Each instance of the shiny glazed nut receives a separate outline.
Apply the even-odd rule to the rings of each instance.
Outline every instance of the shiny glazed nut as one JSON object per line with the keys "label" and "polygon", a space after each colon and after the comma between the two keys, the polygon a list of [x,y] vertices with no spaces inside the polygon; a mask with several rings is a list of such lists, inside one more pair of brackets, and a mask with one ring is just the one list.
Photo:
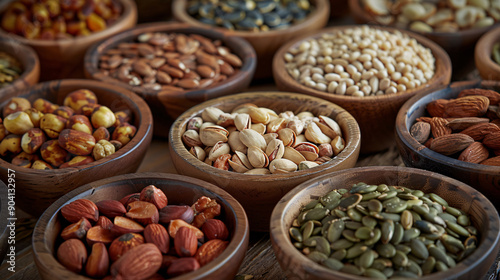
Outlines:
{"label": "shiny glazed nut", "polygon": [[59,145],[66,150],[71,153],[75,155],[85,156],[91,154],[95,145],[96,145],[95,138],[90,134],[79,131],[68,129],[64,129],[60,134],[58,140]]}

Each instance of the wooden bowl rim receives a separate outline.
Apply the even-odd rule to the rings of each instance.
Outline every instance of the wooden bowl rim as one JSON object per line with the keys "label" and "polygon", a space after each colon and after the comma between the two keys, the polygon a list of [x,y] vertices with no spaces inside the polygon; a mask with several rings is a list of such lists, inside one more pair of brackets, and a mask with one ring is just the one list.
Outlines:
{"label": "wooden bowl rim", "polygon": [[[235,220],[235,226],[232,238],[227,247],[221,255],[216,258],[223,261],[209,263],[196,271],[174,278],[179,280],[196,279],[201,279],[208,276],[234,257],[237,251],[246,249],[248,245],[249,233],[249,226],[246,213],[240,203],[228,193],[224,190],[215,185],[202,180],[182,175],[166,173],[152,172],[146,172],[142,173],[133,173],[116,176],[99,180],[79,187],[69,192],[50,205],[38,220],[33,231],[32,244],[34,258],[37,266],[42,266],[48,270],[63,270],[72,273],[65,268],[55,259],[54,255],[50,253],[51,249],[47,247],[46,238],[47,231],[46,230],[47,225],[57,218],[57,214],[62,207],[79,197],[91,195],[95,192],[102,188],[111,187],[115,184],[122,182],[130,182],[144,180],[152,180],[173,181],[195,185],[197,188],[206,190],[213,194],[218,200],[228,206],[232,211],[225,214],[234,216]],[[73,275],[72,279],[90,279],[83,275]]]}
{"label": "wooden bowl rim", "polygon": [[[137,19],[137,6],[133,0],[119,0],[123,8],[122,13],[114,23],[105,29],[97,32],[94,32],[87,36],[56,40],[28,39],[13,33],[6,32],[0,27],[0,35],[4,37],[8,37],[27,45],[41,47],[61,47],[66,48],[71,47],[76,44],[76,45],[95,40],[100,40],[108,37],[122,29],[121,24],[127,19],[132,19],[135,23]],[[0,13],[1,15],[11,2],[5,2],[4,6],[0,5]]]}
{"label": "wooden bowl rim", "polygon": [[319,176],[302,183],[287,193],[283,197],[276,205],[271,215],[271,221],[280,221],[276,224],[271,224],[270,230],[271,240],[273,243],[273,251],[275,246],[282,250],[281,255],[289,256],[302,262],[307,273],[319,272],[323,275],[329,275],[333,279],[341,275],[342,279],[358,280],[362,277],[329,269],[318,264],[309,259],[293,246],[289,239],[288,229],[284,229],[283,219],[286,212],[290,206],[290,203],[295,197],[307,195],[308,191],[314,187],[313,184],[332,177],[341,177],[347,174],[352,173],[360,174],[374,172],[378,170],[398,174],[402,172],[411,173],[438,179],[446,182],[460,189],[486,204],[491,214],[495,217],[490,224],[491,229],[485,233],[481,232],[481,240],[484,240],[471,255],[465,260],[472,263],[465,265],[463,261],[446,271],[433,273],[426,276],[419,277],[419,279],[455,279],[460,275],[473,269],[476,265],[484,260],[494,249],[500,241],[500,218],[496,209],[492,203],[481,193],[468,185],[449,177],[433,172],[416,168],[395,166],[371,166],[367,167],[357,167]]}
{"label": "wooden bowl rim", "polygon": [[[136,110],[138,114],[135,117],[139,124],[137,128],[135,136],[125,145],[115,153],[106,157],[104,160],[99,160],[80,166],[60,169],[40,170],[16,166],[0,158],[0,168],[14,170],[19,173],[29,174],[43,176],[50,176],[65,175],[82,172],[94,168],[98,168],[112,161],[117,161],[125,157],[135,150],[141,145],[145,145],[149,136],[152,135],[152,115],[150,109],[143,99],[132,92],[100,81],[80,79],[66,79],[62,80],[56,80],[40,83],[21,91],[17,97],[22,97],[29,96],[32,91],[44,91],[55,87],[58,91],[62,88],[80,86],[83,88],[99,88],[105,90],[109,93],[114,93],[121,99],[127,100]],[[7,100],[2,102],[3,105]]]}
{"label": "wooden bowl rim", "polygon": [[428,160],[434,161],[444,165],[448,165],[460,170],[467,172],[490,174],[500,176],[500,167],[496,166],[491,166],[472,163],[461,161],[457,159],[440,154],[427,148],[412,137],[409,132],[410,128],[408,125],[408,116],[419,107],[428,105],[418,101],[425,97],[435,99],[434,96],[444,91],[461,89],[463,88],[496,86],[500,88],[500,81],[489,81],[474,80],[470,81],[453,82],[449,85],[427,94],[424,93],[416,95],[403,104],[396,117],[396,134],[404,146],[408,148],[414,153],[419,155]]}
{"label": "wooden bowl rim", "polygon": [[231,30],[202,23],[189,15],[186,11],[187,0],[173,0],[172,5],[172,14],[176,20],[198,26],[205,26],[226,34],[228,36],[235,36],[252,39],[263,37],[274,37],[283,34],[289,34],[299,32],[301,31],[310,25],[315,21],[324,17],[328,17],[330,9],[330,4],[329,0],[313,0],[315,8],[306,18],[305,20],[297,24],[293,24],[288,28],[280,30],[259,31],[259,32]]}
{"label": "wooden bowl rim", "polygon": [[[361,139],[360,134],[359,125],[352,115],[340,106],[323,99],[298,93],[271,91],[265,91],[263,92],[246,92],[217,98],[206,101],[189,109],[176,119],[171,127],[169,135],[169,144],[177,156],[199,171],[208,174],[214,177],[230,177],[236,180],[251,180],[257,182],[270,182],[280,180],[289,180],[301,178],[322,173],[339,165],[346,159],[352,156],[356,156],[359,151]],[[218,169],[201,161],[193,156],[184,146],[181,139],[180,131],[190,118],[201,114],[204,109],[208,107],[223,103],[229,100],[237,100],[243,98],[268,98],[273,99],[277,96],[285,96],[305,98],[330,107],[341,117],[345,118],[351,130],[347,133],[351,137],[348,139],[344,139],[346,142],[344,150],[331,160],[316,167],[305,170],[299,170],[286,174],[267,174],[261,175],[237,173],[237,172]],[[183,149],[176,149],[176,147],[182,147]],[[259,187],[257,184],[252,187]]]}
{"label": "wooden bowl rim", "polygon": [[14,58],[20,62],[23,67],[23,71],[19,77],[11,84],[3,88],[0,88],[0,95],[9,90],[16,89],[24,88],[32,85],[27,82],[28,79],[33,79],[35,84],[38,82],[40,74],[40,64],[38,56],[34,49],[27,45],[18,42],[10,38],[6,37],[0,37],[0,50],[5,52],[5,48],[13,49],[19,55],[15,56],[10,53]]}
{"label": "wooden bowl rim", "polygon": [[476,69],[479,64],[482,64],[489,72],[493,72],[500,73],[500,65],[495,62],[491,57],[494,43],[500,42],[500,25],[494,28],[493,28],[486,33],[480,38],[476,44],[474,53],[475,59]]}
{"label": "wooden bowl rim", "polygon": [[[273,75],[275,79],[280,81],[288,88],[292,88],[296,91],[328,100],[337,101],[344,101],[359,102],[369,104],[375,104],[375,100],[380,102],[387,101],[398,98],[408,98],[420,92],[428,92],[439,85],[450,82],[451,76],[451,61],[447,53],[438,45],[432,41],[416,33],[410,31],[398,29],[392,27],[388,27],[371,25],[345,25],[341,26],[334,26],[325,28],[315,32],[297,37],[280,47],[274,56],[273,61]],[[400,32],[405,34],[412,38],[414,38],[422,45],[430,49],[434,55],[435,61],[435,74],[427,83],[413,89],[407,90],[402,93],[388,94],[358,97],[353,96],[339,95],[320,91],[306,86],[299,83],[290,76],[285,70],[285,65],[283,57],[286,52],[292,47],[307,39],[316,38],[326,33],[348,29],[361,27],[366,26],[391,32]]]}
{"label": "wooden bowl rim", "polygon": [[155,22],[151,23],[140,24],[130,29],[125,30],[106,39],[96,43],[87,50],[84,59],[84,68],[86,76],[93,79],[108,82],[145,96],[155,96],[164,91],[160,90],[149,90],[142,87],[137,87],[129,85],[109,76],[101,75],[98,70],[98,61],[103,52],[115,46],[121,42],[129,42],[136,38],[140,34],[146,32],[177,32],[187,34],[193,33],[200,34],[210,38],[218,38],[222,40],[225,45],[229,44],[237,46],[238,50],[242,52],[242,57],[240,57],[243,63],[241,67],[231,76],[224,81],[203,89],[197,89],[184,91],[176,93],[171,91],[165,94],[171,97],[176,96],[194,95],[192,96],[203,95],[210,95],[219,91],[221,87],[229,87],[237,84],[241,81],[247,79],[251,79],[255,71],[257,62],[255,50],[247,41],[241,38],[229,36],[216,30],[200,26],[193,26],[185,23],[167,22]]}
{"label": "wooden bowl rim", "polygon": [[[500,26],[500,22],[497,22],[492,25],[484,27],[476,28],[472,28],[456,31],[458,32],[419,32],[413,31],[414,32],[424,36],[429,35],[429,36],[438,37],[451,38],[463,36],[465,37],[470,36],[474,36],[488,31],[488,30],[498,26]],[[353,13],[355,17],[361,18],[365,23],[374,24],[382,26],[390,27],[393,25],[383,25],[377,22],[373,16],[364,11],[360,2],[362,0],[348,0],[348,3],[351,13]],[[400,30],[410,30],[406,28]]]}

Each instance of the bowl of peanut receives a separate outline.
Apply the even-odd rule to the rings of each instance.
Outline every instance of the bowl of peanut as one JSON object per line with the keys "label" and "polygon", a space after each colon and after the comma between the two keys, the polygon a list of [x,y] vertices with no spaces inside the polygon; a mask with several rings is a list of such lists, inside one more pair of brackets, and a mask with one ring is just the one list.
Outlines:
{"label": "bowl of peanut", "polygon": [[400,106],[413,95],[422,92],[429,92],[438,86],[447,84],[451,77],[451,64],[450,59],[444,50],[430,40],[411,32],[389,28],[364,25],[362,26],[342,26],[326,28],[314,34],[308,34],[289,42],[280,48],[273,59],[273,73],[278,89],[306,94],[324,99],[343,107],[356,118],[360,126],[362,140],[361,153],[369,153],[384,150],[394,144],[394,122]]}
{"label": "bowl of peanut", "polygon": [[467,81],[453,83],[449,86],[426,95],[418,95],[411,99],[402,106],[396,121],[396,139],[400,154],[405,165],[437,172],[464,182],[485,195],[497,206],[500,201],[500,114],[498,110],[500,97],[500,84],[495,81]]}
{"label": "bowl of peanut", "polygon": [[319,175],[343,169],[354,167],[358,157],[360,146],[360,134],[358,125],[353,117],[346,111],[337,105],[318,98],[294,93],[278,92],[251,92],[227,96],[207,101],[188,110],[177,119],[172,126],[169,136],[169,147],[174,166],[180,174],[192,176],[213,183],[227,191],[241,203],[248,214],[251,231],[268,231],[270,214],[274,206],[282,196],[297,184]]}
{"label": "bowl of peanut", "polygon": [[210,183],[182,175],[161,173],[142,173],[115,176],[87,184],[68,193],[52,204],[39,220],[35,227],[32,242],[35,263],[42,279],[186,279],[233,279],[242,263],[249,242],[249,230],[247,218],[241,205],[225,191]]}
{"label": "bowl of peanut", "polygon": [[256,63],[255,52],[249,43],[242,39],[228,36],[216,31],[201,27],[195,27],[179,23],[153,23],[141,25],[103,41],[89,49],[85,58],[85,73],[88,78],[102,81],[120,86],[136,93],[145,99],[155,115],[155,135],[167,137],[170,125],[180,114],[189,108],[206,100],[242,91],[248,87],[255,71]]}
{"label": "bowl of peanut", "polygon": [[285,195],[273,211],[271,223],[271,242],[278,262],[288,276],[298,276],[302,279],[328,279],[359,280],[367,278],[390,279],[415,278],[433,280],[483,278],[494,263],[500,248],[500,219],[494,205],[483,195],[469,185],[435,172],[407,167],[376,166],[349,169],[321,176],[301,184]]}
{"label": "bowl of peanut", "polygon": [[2,111],[0,161],[1,179],[7,183],[9,176],[15,176],[16,195],[16,205],[26,212],[38,217],[48,206],[61,196],[74,188],[93,181],[115,175],[135,172],[143,159],[152,137],[152,116],[148,106],[142,99],[133,93],[122,88],[96,81],[70,79],[47,82],[36,85],[20,92],[16,97],[1,99],[0,104]]}
{"label": "bowl of peanut", "polygon": [[93,44],[115,34],[130,28],[136,24],[137,18],[137,8],[133,0],[106,1],[45,1],[39,4],[32,1],[3,1],[0,5],[0,33],[3,37],[7,37],[33,48],[40,58],[41,76],[42,81],[67,78],[81,78],[83,74],[83,58],[86,50]]}

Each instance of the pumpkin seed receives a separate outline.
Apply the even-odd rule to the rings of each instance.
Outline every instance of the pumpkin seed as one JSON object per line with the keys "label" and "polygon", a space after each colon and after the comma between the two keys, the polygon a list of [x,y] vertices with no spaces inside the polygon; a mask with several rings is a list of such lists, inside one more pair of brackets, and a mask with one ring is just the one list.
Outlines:
{"label": "pumpkin seed", "polygon": [[465,247],[462,242],[458,239],[447,234],[443,234],[440,239],[447,250],[453,253],[454,254],[456,254],[461,251],[465,250]]}
{"label": "pumpkin seed", "polygon": [[330,247],[334,250],[347,249],[351,247],[354,243],[346,239],[340,239],[336,241],[331,243]]}
{"label": "pumpkin seed", "polygon": [[327,238],[330,243],[332,243],[338,240],[341,236],[345,226],[345,224],[343,220],[338,219],[334,221],[333,222],[328,228],[327,234]]}
{"label": "pumpkin seed", "polygon": [[347,259],[351,259],[355,258],[359,256],[368,250],[368,247],[362,244],[362,243],[358,243],[348,249],[345,257]]}
{"label": "pumpkin seed", "polygon": [[377,186],[377,191],[382,192],[380,193],[384,192],[388,192],[389,191],[389,187],[385,184],[381,184]]}
{"label": "pumpkin seed", "polygon": [[463,214],[462,211],[456,208],[449,206],[447,207],[446,207],[445,211],[450,214],[456,217],[457,217]]}
{"label": "pumpkin seed", "polygon": [[366,193],[361,196],[363,196],[362,201],[368,201],[372,199],[374,199],[380,196],[381,194],[379,193],[381,192],[375,191],[367,193]]}
{"label": "pumpkin seed", "polygon": [[392,203],[387,205],[386,208],[386,212],[389,213],[400,213],[407,209],[407,201],[404,200],[397,203]]}
{"label": "pumpkin seed", "polygon": [[339,205],[340,210],[345,211],[346,211],[349,209],[353,208],[361,201],[362,197],[362,195],[357,193],[342,199]]}
{"label": "pumpkin seed", "polygon": [[402,227],[406,230],[412,227],[413,225],[413,217],[410,211],[408,210],[404,210],[401,214],[401,223]]}
{"label": "pumpkin seed", "polygon": [[437,263],[437,261],[440,261],[446,264],[448,263],[448,258],[444,250],[441,249],[434,245],[430,245],[428,248],[429,252],[429,254],[435,258]]}
{"label": "pumpkin seed", "polygon": [[314,251],[307,255],[307,256],[309,259],[317,263],[321,263],[328,259],[328,256],[318,251]]}
{"label": "pumpkin seed", "polygon": [[426,275],[431,273],[434,269],[436,264],[436,259],[433,257],[431,256],[426,259],[421,268],[422,268],[423,275]]}
{"label": "pumpkin seed", "polygon": [[379,228],[375,228],[373,231],[373,237],[369,239],[365,240],[364,244],[368,246],[370,246],[376,243],[380,240],[381,236],[381,230]]}
{"label": "pumpkin seed", "polygon": [[390,242],[395,245],[399,244],[403,239],[404,231],[404,229],[400,223],[395,223],[394,229],[394,233],[392,238]]}
{"label": "pumpkin seed", "polygon": [[446,212],[439,214],[438,216],[442,218],[445,222],[448,221],[456,224],[457,222],[457,218],[451,214],[450,214]]}
{"label": "pumpkin seed", "polygon": [[388,267],[386,268],[382,271],[387,278],[389,278],[393,276],[394,274],[394,269],[392,267]]}
{"label": "pumpkin seed", "polygon": [[354,185],[353,185],[350,191],[351,194],[357,193],[364,194],[374,192],[379,187],[376,185],[370,185],[363,183],[359,183]]}
{"label": "pumpkin seed", "polygon": [[314,222],[312,221],[308,221],[303,225],[302,230],[302,240],[304,241],[308,239],[311,236],[314,229]]}
{"label": "pumpkin seed", "polygon": [[342,272],[343,272],[356,275],[361,275],[364,273],[364,269],[361,268],[351,264],[347,263],[348,264],[344,264],[344,266],[339,270]]}
{"label": "pumpkin seed", "polygon": [[301,242],[303,241],[302,234],[301,234],[299,229],[294,227],[291,227],[290,230],[290,234],[294,240],[299,241],[297,242]]}
{"label": "pumpkin seed", "polygon": [[355,236],[355,232],[352,230],[346,229],[342,232],[342,236],[348,240],[352,242],[360,242],[361,240]]}
{"label": "pumpkin seed", "polygon": [[404,270],[400,270],[398,271],[394,271],[393,277],[397,277],[412,278],[418,278],[418,275],[410,271]]}
{"label": "pumpkin seed", "polygon": [[345,258],[347,254],[347,250],[345,249],[341,249],[334,251],[329,257],[340,261],[344,259]]}
{"label": "pumpkin seed", "polygon": [[406,254],[396,249],[395,254],[392,258],[392,261],[396,266],[401,267],[406,267],[408,264],[408,259]]}
{"label": "pumpkin seed", "polygon": [[387,276],[382,272],[376,269],[371,268],[367,268],[363,274],[364,276],[377,279],[387,279]]}
{"label": "pumpkin seed", "polygon": [[329,268],[334,270],[338,271],[342,269],[344,265],[342,262],[337,259],[333,258],[329,258],[323,261],[323,265],[324,265]]}
{"label": "pumpkin seed", "polygon": [[410,241],[411,253],[412,254],[421,259],[427,259],[429,256],[429,252],[425,244],[420,240],[415,238]]}
{"label": "pumpkin seed", "polygon": [[376,247],[376,252],[380,254],[379,255],[385,258],[390,258],[394,257],[396,253],[396,249],[395,248],[392,244],[388,243],[386,244],[378,244]]}
{"label": "pumpkin seed", "polygon": [[398,245],[395,245],[396,250],[399,251],[403,252],[406,255],[408,255],[412,250],[410,246],[405,245],[401,244],[396,244]]}
{"label": "pumpkin seed", "polygon": [[379,258],[374,260],[372,265],[371,267],[377,270],[382,271],[386,268],[392,266],[392,261],[388,259],[383,258]]}
{"label": "pumpkin seed", "polygon": [[378,200],[373,199],[368,202],[368,206],[367,206],[369,211],[374,212],[381,212],[383,210],[383,206],[381,202]]}
{"label": "pumpkin seed", "polygon": [[465,215],[461,215],[457,217],[457,223],[462,226],[467,227],[465,226],[470,226],[470,222],[469,218]]}
{"label": "pumpkin seed", "polygon": [[359,228],[363,226],[363,224],[359,222],[353,221],[345,221],[345,228],[353,230],[357,230]]}
{"label": "pumpkin seed", "polygon": [[374,235],[374,233],[372,229],[368,227],[359,227],[355,232],[355,237],[356,237],[362,240],[366,240],[372,238]]}
{"label": "pumpkin seed", "polygon": [[321,201],[317,200],[312,200],[312,201],[305,205],[303,210],[309,210],[315,208],[315,206]]}
{"label": "pumpkin seed", "polygon": [[319,202],[321,202],[325,207],[330,203],[333,201],[340,200],[340,199],[342,196],[335,190],[334,190],[319,198]]}
{"label": "pumpkin seed", "polygon": [[383,244],[387,244],[392,238],[394,233],[394,222],[391,220],[386,220],[381,223],[381,241]]}
{"label": "pumpkin seed", "polygon": [[395,222],[400,222],[401,216],[399,214],[391,213],[381,212],[380,214],[383,218],[383,219],[387,220],[391,220]]}
{"label": "pumpkin seed", "polygon": [[448,205],[447,201],[442,198],[438,195],[434,193],[430,193],[429,196],[431,200],[436,202],[442,205],[443,206],[447,207]]}
{"label": "pumpkin seed", "polygon": [[446,224],[449,229],[462,236],[467,237],[471,234],[465,228],[460,225],[459,224],[447,221],[446,220]]}
{"label": "pumpkin seed", "polygon": [[361,222],[361,220],[363,216],[361,212],[355,208],[351,208],[347,210],[347,215],[353,220],[359,222]]}
{"label": "pumpkin seed", "polygon": [[361,221],[363,225],[372,229],[374,229],[377,224],[377,220],[372,217],[368,216],[364,216]]}
{"label": "pumpkin seed", "polygon": [[448,270],[448,266],[443,262],[438,260],[439,261],[436,261],[435,267],[437,271],[444,271]]}
{"label": "pumpkin seed", "polygon": [[305,221],[316,220],[320,220],[324,218],[329,212],[329,210],[328,209],[320,208],[316,208],[309,210],[306,214],[304,218]]}
{"label": "pumpkin seed", "polygon": [[420,230],[417,228],[411,228],[409,229],[404,231],[403,236],[403,242],[408,242],[412,240],[413,239],[417,238],[420,234]]}

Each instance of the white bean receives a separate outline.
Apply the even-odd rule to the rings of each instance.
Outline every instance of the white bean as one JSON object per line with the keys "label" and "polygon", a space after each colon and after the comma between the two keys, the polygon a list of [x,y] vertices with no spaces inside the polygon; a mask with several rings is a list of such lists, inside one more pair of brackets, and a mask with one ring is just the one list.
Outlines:
{"label": "white bean", "polygon": [[323,83],[317,83],[315,88],[320,91],[326,91],[327,89],[327,85]]}
{"label": "white bean", "polygon": [[376,93],[378,91],[379,87],[379,81],[377,77],[375,76],[374,75],[371,79],[370,77],[369,84],[372,90],[372,93]]}
{"label": "white bean", "polygon": [[345,81],[341,81],[336,88],[335,93],[340,95],[344,95],[346,91],[346,83]]}
{"label": "white bean", "polygon": [[338,85],[338,82],[334,81],[330,82],[328,85],[328,89],[327,87],[328,92],[333,93],[334,93]]}
{"label": "white bean", "polygon": [[328,82],[335,81],[337,82],[341,80],[341,79],[340,75],[339,75],[335,73],[329,73],[324,76],[324,77]]}

